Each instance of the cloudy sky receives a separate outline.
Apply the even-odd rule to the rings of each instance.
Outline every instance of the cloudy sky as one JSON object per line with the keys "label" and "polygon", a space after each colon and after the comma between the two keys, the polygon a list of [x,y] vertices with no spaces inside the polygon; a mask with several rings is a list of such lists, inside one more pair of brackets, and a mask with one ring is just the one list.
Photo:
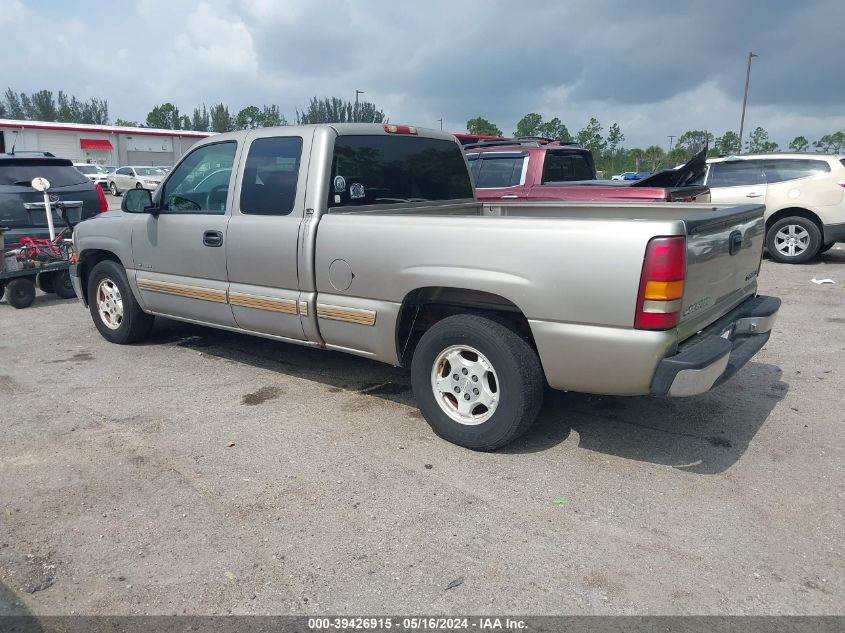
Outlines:
{"label": "cloudy sky", "polygon": [[17,91],[62,90],[80,97],[107,98],[111,117],[143,121],[153,105],[169,100],[189,114],[195,105],[226,102],[234,112],[249,104],[277,103],[290,121],[312,96],[336,95],[353,100],[356,88],[388,113],[391,121],[434,127],[443,117],[445,130],[464,131],[467,119],[484,115],[509,134],[527,111],[560,117],[573,134],[595,115],[605,127],[618,121],[629,147],[668,143],[668,136],[690,129],[738,130],[747,53],[759,53],[753,64],[746,130],[762,125],[783,147],[799,133],[811,139],[845,128],[845,71],[841,60],[845,6],[844,0],[710,0],[706,2],[603,0],[600,8],[568,0],[428,0],[421,2],[350,0],[230,0],[46,1],[0,0],[0,56],[3,80]]}

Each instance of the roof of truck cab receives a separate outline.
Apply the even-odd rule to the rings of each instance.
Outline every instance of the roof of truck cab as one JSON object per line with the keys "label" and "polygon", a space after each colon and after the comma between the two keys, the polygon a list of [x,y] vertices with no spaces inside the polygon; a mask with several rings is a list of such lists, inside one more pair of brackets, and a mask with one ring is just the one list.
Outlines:
{"label": "roof of truck cab", "polygon": [[791,152],[778,152],[774,153],[745,154],[724,156],[715,158],[708,158],[706,163],[730,162],[746,160],[773,159],[793,159],[816,160],[840,160],[845,158],[845,154],[825,153]]}
{"label": "roof of truck cab", "polygon": [[331,123],[327,124],[293,125],[268,127],[240,130],[218,134],[203,140],[207,143],[215,143],[230,140],[241,140],[250,134],[259,133],[263,136],[275,130],[282,132],[287,136],[299,133],[305,134],[319,128],[331,128],[340,136],[364,135],[403,136],[415,136],[423,138],[431,138],[450,141],[459,144],[453,134],[435,129],[395,124],[401,127],[410,127],[416,130],[416,134],[398,133],[390,133],[384,128],[393,124],[371,123]]}

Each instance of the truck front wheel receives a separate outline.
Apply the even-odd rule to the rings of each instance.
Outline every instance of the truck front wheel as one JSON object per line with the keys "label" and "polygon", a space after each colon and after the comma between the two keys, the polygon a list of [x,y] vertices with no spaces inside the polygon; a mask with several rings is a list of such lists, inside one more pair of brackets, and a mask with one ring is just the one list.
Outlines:
{"label": "truck front wheel", "polygon": [[470,449],[485,451],[494,450],[508,444],[527,431],[538,415],[543,401],[544,380],[539,358],[530,345],[513,331],[492,320],[474,315],[455,315],[438,322],[423,335],[413,355],[411,367],[412,386],[419,408],[436,434],[451,442]]}
{"label": "truck front wheel", "polygon": [[88,302],[91,315],[97,329],[105,339],[113,343],[122,344],[134,343],[143,339],[149,334],[155,318],[143,312],[133,294],[122,266],[111,260],[103,260],[95,265],[88,278]]}

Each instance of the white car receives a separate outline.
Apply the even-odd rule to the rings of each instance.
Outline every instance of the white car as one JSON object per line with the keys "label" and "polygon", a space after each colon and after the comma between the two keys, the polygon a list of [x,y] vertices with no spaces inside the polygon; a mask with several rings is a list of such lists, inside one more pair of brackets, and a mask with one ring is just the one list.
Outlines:
{"label": "white car", "polygon": [[82,163],[74,163],[74,167],[93,182],[99,184],[105,190],[108,185],[107,179],[108,171],[96,164]]}
{"label": "white car", "polygon": [[151,191],[155,190],[167,174],[161,167],[143,166],[125,166],[117,169],[112,173],[108,174],[108,188],[112,195],[117,196],[129,189],[146,189]]}
{"label": "white car", "polygon": [[734,156],[707,160],[707,170],[703,184],[710,188],[711,202],[721,204],[760,203],[766,206],[766,248],[772,260],[784,263],[803,263],[832,247],[836,242],[845,241],[845,155],[778,153]]}

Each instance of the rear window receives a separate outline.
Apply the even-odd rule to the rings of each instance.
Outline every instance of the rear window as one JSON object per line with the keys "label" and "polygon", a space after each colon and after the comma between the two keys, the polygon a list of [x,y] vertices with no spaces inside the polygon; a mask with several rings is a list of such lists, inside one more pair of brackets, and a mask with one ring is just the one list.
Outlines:
{"label": "rear window", "polygon": [[517,186],[523,183],[523,175],[527,157],[523,154],[503,154],[486,154],[476,158],[470,162],[472,172],[475,179],[476,187],[481,188],[503,188]]}
{"label": "rear window", "polygon": [[582,153],[547,151],[545,158],[543,172],[543,184],[548,184],[595,179],[593,168]]}
{"label": "rear window", "polygon": [[29,186],[32,180],[37,177],[42,177],[48,180],[51,188],[90,183],[89,179],[69,163],[65,164],[55,161],[32,159],[0,160],[0,185],[7,185]]}
{"label": "rear window", "polygon": [[336,139],[329,192],[329,207],[340,207],[427,201],[434,202],[473,198],[472,185],[460,146],[453,141],[402,135],[398,136],[341,136]]}
{"label": "rear window", "polygon": [[818,174],[830,172],[830,166],[826,161],[818,160],[794,159],[774,159],[762,161],[767,183],[774,183],[808,177]]}
{"label": "rear window", "polygon": [[711,187],[727,187],[760,185],[766,182],[762,166],[758,160],[743,160],[728,162],[719,162],[711,164],[707,184]]}

